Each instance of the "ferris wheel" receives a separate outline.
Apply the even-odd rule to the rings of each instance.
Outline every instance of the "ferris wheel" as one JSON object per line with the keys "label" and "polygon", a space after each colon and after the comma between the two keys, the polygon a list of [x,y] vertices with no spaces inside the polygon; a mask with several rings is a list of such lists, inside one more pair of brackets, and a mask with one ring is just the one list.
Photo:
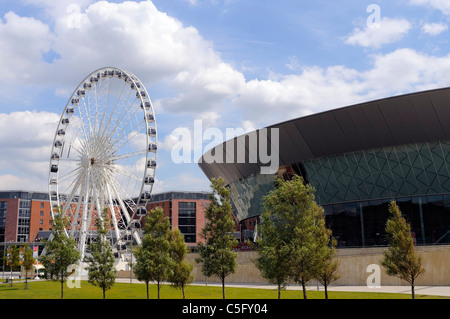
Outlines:
{"label": "ferris wheel", "polygon": [[49,194],[52,217],[59,213],[67,217],[68,223],[66,234],[77,241],[82,261],[86,253],[87,244],[95,237],[95,221],[97,217],[101,218],[100,212],[107,210],[111,224],[110,239],[116,253],[120,255],[126,248],[126,244],[134,239],[139,245],[141,222],[147,212],[147,203],[150,198],[155,179],[157,152],[157,130],[154,110],[149,95],[141,81],[132,73],[112,67],[106,67],[97,70],[85,77],[71,95],[62,113],[53,141],[49,169]]}

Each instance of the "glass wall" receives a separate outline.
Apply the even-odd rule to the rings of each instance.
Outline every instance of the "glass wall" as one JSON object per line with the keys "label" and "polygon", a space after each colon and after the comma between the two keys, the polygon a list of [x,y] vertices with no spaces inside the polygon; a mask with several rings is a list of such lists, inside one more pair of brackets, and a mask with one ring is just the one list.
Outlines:
{"label": "glass wall", "polygon": [[[387,220],[390,216],[388,209],[388,205],[391,200],[376,200],[347,203],[341,203],[323,206],[327,225],[332,230],[333,234],[337,241],[339,247],[354,247],[383,246],[387,245],[385,227]],[[405,197],[397,198],[396,201],[404,217],[411,226],[411,232],[417,246],[418,245],[450,244],[450,195],[431,195],[427,196]]]}
{"label": "glass wall", "polygon": [[396,198],[404,196],[414,196],[450,193],[450,142],[439,142],[420,144],[404,145],[343,154],[311,160],[304,163],[307,182],[316,187],[316,199],[323,204],[342,202],[349,202],[379,198]]}

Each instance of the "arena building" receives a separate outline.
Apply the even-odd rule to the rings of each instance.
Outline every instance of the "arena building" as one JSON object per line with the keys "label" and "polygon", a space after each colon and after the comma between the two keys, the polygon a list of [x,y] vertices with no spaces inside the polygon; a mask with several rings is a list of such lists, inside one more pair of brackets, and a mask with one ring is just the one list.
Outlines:
{"label": "arena building", "polygon": [[[235,153],[227,155],[227,143],[246,150],[246,160],[251,158],[250,133],[222,143],[205,153],[198,164],[209,179],[223,177],[230,190],[236,217],[241,224],[242,234],[253,238],[253,229],[262,211],[262,198],[274,188],[274,175],[278,174],[288,178],[294,174],[300,175],[316,189],[316,201],[323,207],[327,223],[338,243],[338,247],[369,247],[386,245],[385,224],[389,216],[388,203],[395,199],[409,224],[417,245],[450,244],[450,87],[387,98],[332,110],[291,120],[264,128],[267,134],[258,134],[262,129],[254,132],[258,138],[258,148],[262,139],[266,139],[269,145],[277,142],[279,166],[276,174],[262,174],[261,169],[265,164],[259,160],[239,162]],[[227,158],[236,159],[211,162],[202,159],[221,153]],[[278,139],[272,138],[271,129],[278,129]]]}

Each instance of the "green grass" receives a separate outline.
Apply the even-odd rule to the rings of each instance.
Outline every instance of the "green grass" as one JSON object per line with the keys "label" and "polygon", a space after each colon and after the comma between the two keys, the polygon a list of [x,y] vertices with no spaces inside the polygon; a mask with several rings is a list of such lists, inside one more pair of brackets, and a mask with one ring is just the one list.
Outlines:
{"label": "green grass", "polygon": [[[23,282],[15,282],[12,288],[9,284],[0,283],[0,299],[60,299],[60,283],[51,281],[36,281],[30,280],[26,290]],[[106,291],[106,299],[146,299],[146,284],[116,283],[111,290]],[[277,299],[277,290],[273,289],[243,288],[231,287],[225,286],[226,299]],[[405,294],[381,293],[370,292],[366,293],[360,292],[342,292],[328,291],[329,299],[411,299],[411,294]],[[74,288],[70,289],[64,283],[64,299],[102,299],[102,293],[101,289],[90,284],[86,281],[81,281],[81,288]],[[205,286],[189,285],[186,289],[186,299],[222,299],[222,288],[217,286]],[[182,299],[182,295],[181,291],[166,285],[161,286],[161,299]],[[281,292],[281,299],[303,299],[302,291],[298,290],[285,290]],[[324,292],[320,291],[308,290],[307,295],[308,299],[324,299]],[[157,290],[156,285],[151,284],[149,288],[150,299],[157,299]],[[441,299],[446,297],[424,295],[416,294],[416,299]]]}

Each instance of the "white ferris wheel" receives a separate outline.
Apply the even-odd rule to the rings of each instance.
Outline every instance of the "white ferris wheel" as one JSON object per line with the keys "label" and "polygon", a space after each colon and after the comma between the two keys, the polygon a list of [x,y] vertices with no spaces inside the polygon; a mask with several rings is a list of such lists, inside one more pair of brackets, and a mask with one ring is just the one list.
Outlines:
{"label": "white ferris wheel", "polygon": [[97,70],[85,77],[74,91],[63,111],[55,135],[52,147],[49,169],[49,192],[52,217],[59,212],[65,215],[69,223],[65,233],[76,240],[83,260],[86,253],[87,245],[95,235],[95,221],[100,212],[107,210],[111,221],[110,239],[117,255],[123,254],[127,243],[134,239],[139,245],[141,220],[146,214],[147,203],[150,198],[155,179],[157,151],[157,130],[154,110],[149,95],[141,81],[132,73],[112,67],[106,67]]}

